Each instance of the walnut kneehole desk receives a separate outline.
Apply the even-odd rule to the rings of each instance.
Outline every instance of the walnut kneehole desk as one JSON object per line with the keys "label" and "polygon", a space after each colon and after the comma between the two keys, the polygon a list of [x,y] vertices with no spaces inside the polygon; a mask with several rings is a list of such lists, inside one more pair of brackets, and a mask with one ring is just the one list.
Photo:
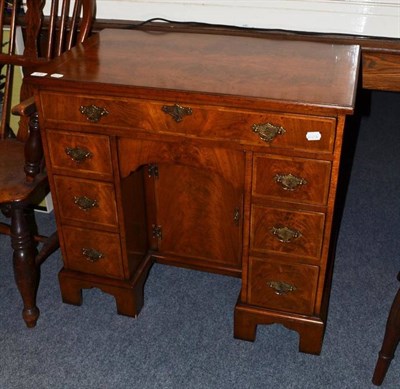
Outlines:
{"label": "walnut kneehole desk", "polygon": [[300,333],[300,351],[320,354],[326,320],[335,241],[332,225],[345,116],[353,113],[359,62],[359,46],[352,46],[205,34],[165,33],[119,30],[105,30],[39,70],[47,75],[26,77],[34,87],[64,264],[59,276],[63,302],[81,305],[82,289],[95,287],[114,296],[119,314],[136,317],[142,307],[144,281],[153,262],[241,277],[242,285],[234,313],[234,337],[254,341],[257,325],[279,323]]}

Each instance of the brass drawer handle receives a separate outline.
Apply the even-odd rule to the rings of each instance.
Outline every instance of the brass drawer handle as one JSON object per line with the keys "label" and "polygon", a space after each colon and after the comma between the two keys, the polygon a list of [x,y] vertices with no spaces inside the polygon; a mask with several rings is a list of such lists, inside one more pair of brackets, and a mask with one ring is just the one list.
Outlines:
{"label": "brass drawer handle", "polygon": [[100,120],[103,116],[107,116],[109,113],[106,108],[95,106],[97,105],[91,105],[87,106],[80,106],[79,110],[82,115],[86,116],[87,120],[91,122],[96,123],[100,121]]}
{"label": "brass drawer handle", "polygon": [[183,107],[177,104],[173,104],[175,105],[169,106],[166,105],[162,106],[162,111],[171,116],[177,122],[181,122],[185,116],[190,115],[192,115],[192,109],[189,107]]}
{"label": "brass drawer handle", "polygon": [[97,200],[89,198],[90,197],[84,196],[74,196],[74,204],[75,204],[82,210],[87,211],[97,206],[98,206],[98,204]]}
{"label": "brass drawer handle", "polygon": [[68,147],[65,148],[65,153],[74,161],[78,163],[80,163],[92,157],[93,155],[90,151],[84,148],[76,147],[74,148]]}
{"label": "brass drawer handle", "polygon": [[95,249],[91,248],[83,248],[82,250],[82,254],[88,261],[93,263],[98,261],[104,257],[104,254],[101,252]]}
{"label": "brass drawer handle", "polygon": [[295,176],[290,173],[288,174],[276,174],[274,178],[275,182],[279,183],[282,187],[284,190],[293,191],[297,189],[299,187],[308,183],[304,178]]}
{"label": "brass drawer handle", "polygon": [[302,235],[299,230],[288,228],[290,227],[283,226],[285,227],[275,227],[275,226],[271,229],[271,233],[281,242],[285,243],[289,243],[296,239],[300,238]]}
{"label": "brass drawer handle", "polygon": [[275,294],[279,295],[283,295],[296,291],[297,288],[293,285],[286,283],[282,281],[268,281],[267,284],[270,288],[274,289]]}
{"label": "brass drawer handle", "polygon": [[260,123],[258,124],[254,124],[252,127],[253,132],[257,134],[260,138],[262,140],[269,143],[273,141],[274,140],[276,136],[285,134],[287,132],[286,131],[283,127],[274,125],[270,123]]}

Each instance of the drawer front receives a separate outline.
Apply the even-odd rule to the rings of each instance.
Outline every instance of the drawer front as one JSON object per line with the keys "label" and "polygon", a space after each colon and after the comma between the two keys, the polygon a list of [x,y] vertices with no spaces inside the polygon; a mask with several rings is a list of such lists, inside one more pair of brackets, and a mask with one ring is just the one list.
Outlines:
{"label": "drawer front", "polygon": [[296,257],[306,257],[319,260],[322,246],[325,215],[321,213],[309,212],[301,212],[289,211],[253,205],[251,215],[251,250],[255,252],[262,253],[268,252],[288,254]]}
{"label": "drawer front", "polygon": [[108,136],[83,134],[51,130],[47,130],[47,139],[52,167],[54,172],[62,172],[81,173],[99,176],[105,178],[112,179],[111,150]]}
{"label": "drawer front", "polygon": [[65,268],[85,273],[116,278],[120,279],[124,278],[120,243],[120,239],[118,234],[102,232],[66,226],[62,228],[62,232],[64,240],[64,264]]}
{"label": "drawer front", "polygon": [[328,199],[331,165],[330,161],[319,161],[302,158],[289,158],[270,156],[259,154],[254,155],[253,188],[253,195],[271,198],[275,200],[325,205]]}
{"label": "drawer front", "polygon": [[250,258],[249,279],[249,304],[277,310],[309,315],[313,314],[318,280],[319,268],[316,266],[301,264],[288,264],[266,259]]}
{"label": "drawer front", "polygon": [[[181,103],[177,104],[159,101],[147,101],[135,99],[98,99],[94,97],[57,94],[47,92],[41,94],[44,109],[48,108],[44,115],[49,124],[55,120],[58,126],[64,122],[66,127],[71,122],[101,126],[134,129],[149,132],[174,134],[235,142],[272,147],[304,150],[314,152],[332,152],[335,134],[336,119],[327,117],[319,117],[228,109],[221,107]],[[91,117],[94,105],[99,113]],[[72,107],[68,110],[61,110],[66,106]],[[57,112],[62,112],[61,120]]]}
{"label": "drawer front", "polygon": [[95,226],[118,227],[117,210],[113,184],[82,179],[60,176],[54,176],[54,181],[61,219],[65,223],[76,221],[86,223],[92,227]]}

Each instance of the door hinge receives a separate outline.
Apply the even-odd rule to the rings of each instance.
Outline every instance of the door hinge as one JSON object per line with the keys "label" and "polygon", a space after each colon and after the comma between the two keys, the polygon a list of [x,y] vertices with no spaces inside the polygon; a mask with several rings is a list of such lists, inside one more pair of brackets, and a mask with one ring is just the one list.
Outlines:
{"label": "door hinge", "polygon": [[152,234],[153,238],[157,239],[162,240],[162,227],[158,225],[152,225]]}
{"label": "door hinge", "polygon": [[148,177],[152,177],[157,178],[159,177],[159,173],[158,166],[157,164],[149,164],[148,167]]}

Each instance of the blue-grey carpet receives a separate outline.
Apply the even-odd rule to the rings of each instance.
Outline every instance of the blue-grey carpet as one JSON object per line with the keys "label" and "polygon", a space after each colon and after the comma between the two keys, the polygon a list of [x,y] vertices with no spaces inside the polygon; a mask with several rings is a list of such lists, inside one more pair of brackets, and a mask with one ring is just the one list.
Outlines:
{"label": "blue-grey carpet", "polygon": [[[27,330],[21,318],[21,301],[13,280],[11,253],[8,237],[0,236],[0,389],[85,388],[123,389],[186,388],[224,389],[311,388],[359,389],[372,388],[371,379],[383,336],[388,310],[399,285],[396,278],[400,262],[400,94],[373,91],[371,113],[362,118],[339,237],[327,329],[321,356],[306,355],[298,352],[298,335],[278,325],[259,326],[256,341],[252,343],[233,339],[233,310],[240,288],[239,279],[159,265],[154,266],[145,287],[145,306],[137,320],[117,315],[113,298],[95,289],[84,291],[84,304],[80,307],[62,304],[58,287],[57,274],[62,265],[59,252],[55,254],[42,266],[42,276],[38,299],[41,315],[36,328]],[[392,363],[384,383],[383,388],[400,388],[400,353]],[[54,229],[53,215],[38,216],[40,228],[45,232]]]}

